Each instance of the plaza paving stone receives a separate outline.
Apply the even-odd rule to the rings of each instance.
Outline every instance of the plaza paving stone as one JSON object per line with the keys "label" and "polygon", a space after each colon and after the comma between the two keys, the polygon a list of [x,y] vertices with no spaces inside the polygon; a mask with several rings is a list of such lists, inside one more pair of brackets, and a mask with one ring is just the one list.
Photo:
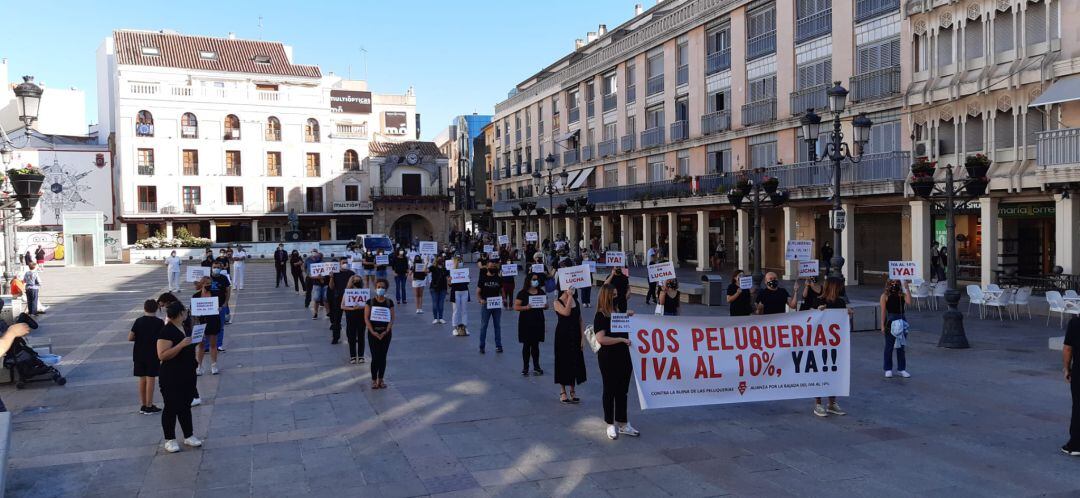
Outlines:
{"label": "plaza paving stone", "polygon": [[[227,327],[221,374],[198,379],[204,405],[194,409],[196,435],[205,439],[205,447],[168,455],[163,450],[159,417],[139,415],[126,335],[144,300],[165,290],[163,268],[150,265],[110,265],[100,269],[47,267],[41,297],[51,307],[35,335],[51,339],[69,384],[36,383],[23,390],[2,385],[0,395],[14,415],[7,496],[303,496],[586,496],[1015,496],[1080,494],[1080,460],[1061,455],[1057,448],[1065,441],[1070,407],[1067,387],[1060,377],[1060,353],[1046,349],[1047,338],[1062,332],[1039,317],[1005,322],[967,317],[970,350],[937,349],[939,312],[909,312],[914,331],[908,355],[913,378],[885,380],[881,375],[882,338],[876,333],[855,333],[852,358],[852,396],[841,401],[848,417],[814,418],[809,400],[640,411],[632,388],[629,417],[643,436],[608,441],[599,404],[601,382],[594,355],[586,354],[589,381],[578,389],[581,405],[560,405],[551,377],[553,312],[549,312],[547,341],[542,347],[543,376],[521,377],[515,315],[503,315],[505,354],[477,354],[480,309],[470,308],[470,338],[451,337],[448,325],[431,325],[430,303],[422,316],[413,314],[413,304],[400,305],[387,371],[388,390],[370,390],[368,367],[348,365],[346,344],[330,346],[326,319],[313,321],[294,291],[274,288],[271,265],[250,263],[246,289],[236,294],[233,324]],[[686,314],[727,314],[726,308],[683,306]],[[852,288],[854,297],[873,298],[878,288]],[[648,311],[637,295],[630,305]]]}

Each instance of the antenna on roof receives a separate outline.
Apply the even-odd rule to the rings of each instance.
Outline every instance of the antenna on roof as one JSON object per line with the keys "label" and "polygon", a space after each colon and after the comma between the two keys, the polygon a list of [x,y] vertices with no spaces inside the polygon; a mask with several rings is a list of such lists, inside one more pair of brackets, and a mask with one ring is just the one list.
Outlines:
{"label": "antenna on roof", "polygon": [[367,59],[367,51],[364,46],[360,46],[359,50],[361,54],[362,60],[362,68],[363,80],[366,81],[368,80]]}
{"label": "antenna on roof", "polygon": [[261,16],[258,16],[258,22],[257,26],[258,30],[258,39],[262,41],[263,21],[263,16],[259,15]]}

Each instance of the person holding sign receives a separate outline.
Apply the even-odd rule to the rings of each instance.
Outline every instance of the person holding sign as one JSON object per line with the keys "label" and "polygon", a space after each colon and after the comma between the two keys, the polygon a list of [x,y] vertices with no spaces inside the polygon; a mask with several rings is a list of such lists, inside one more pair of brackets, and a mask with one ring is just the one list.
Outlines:
{"label": "person holding sign", "polygon": [[410,283],[408,277],[411,269],[410,258],[407,257],[404,250],[400,250],[395,254],[390,257],[391,268],[393,269],[394,273],[395,298],[399,304],[407,304],[407,288]]}
{"label": "person holding sign", "polygon": [[372,389],[381,389],[386,387],[384,380],[388,350],[392,336],[392,329],[394,321],[394,301],[385,297],[390,283],[385,279],[378,279],[376,283],[375,294],[367,303],[365,311],[365,321],[368,332],[369,347],[372,357],[371,367],[372,383]]}
{"label": "person holding sign", "polygon": [[885,339],[884,362],[885,378],[893,378],[893,351],[895,351],[899,376],[907,379],[911,376],[906,369],[906,344],[896,345],[897,337],[891,333],[893,322],[897,320],[905,320],[905,306],[911,304],[911,295],[908,283],[897,280],[889,280],[879,301],[881,312],[883,319],[881,329]]}
{"label": "person holding sign", "polygon": [[507,274],[507,272],[503,272],[502,281],[502,287],[501,294],[504,305],[504,309],[508,310],[513,308],[512,298],[515,284],[516,268],[516,264],[512,262],[508,250],[505,255],[499,259],[503,266],[512,266],[515,273],[513,274]]}
{"label": "person holding sign", "polygon": [[304,281],[304,263],[298,250],[293,249],[289,256],[289,265],[293,279],[295,293],[299,294],[301,286],[306,288],[306,284]]}
{"label": "person holding sign", "polygon": [[354,274],[349,277],[347,285],[341,294],[340,307],[345,316],[345,325],[350,357],[350,364],[359,364],[364,363],[364,352],[365,344],[363,332],[365,321],[364,311],[361,300],[357,299],[350,302],[350,294],[359,294],[359,292],[363,287],[363,278]]}
{"label": "person holding sign", "polygon": [[606,435],[613,440],[618,438],[619,434],[638,437],[640,433],[627,422],[627,397],[633,371],[629,348],[631,344],[628,333],[622,332],[616,333],[611,331],[611,322],[612,314],[620,312],[615,305],[616,293],[615,287],[606,282],[601,288],[598,296],[597,311],[594,317],[593,328],[597,342],[601,345],[597,357],[603,383],[602,401],[605,421],[608,425]]}
{"label": "person holding sign", "polygon": [[[627,312],[628,304],[629,282],[628,276],[626,275],[621,267],[613,267],[609,275],[604,282],[604,285],[610,285],[614,291],[613,302],[614,308],[616,312],[624,313]],[[602,299],[598,297],[598,300]]]}
{"label": "person holding sign", "polygon": [[168,321],[160,331],[156,343],[157,357],[160,363],[158,379],[164,403],[161,422],[165,439],[164,450],[170,453],[180,452],[180,445],[176,442],[175,427],[178,420],[184,436],[183,444],[192,447],[202,446],[202,441],[194,436],[191,411],[192,403],[196,396],[196,351],[191,338],[186,336],[182,329],[187,312],[181,302],[172,302],[165,308]]}
{"label": "person holding sign", "polygon": [[423,305],[424,289],[426,285],[426,281],[428,276],[428,269],[425,265],[422,257],[418,254],[413,257],[411,270],[412,280],[412,284],[416,306],[416,314],[423,314]]}
{"label": "person holding sign", "polygon": [[820,297],[822,293],[822,287],[819,283],[817,277],[808,277],[806,280],[801,297],[802,297],[802,302],[798,309],[801,311],[816,309],[820,303]]}
{"label": "person holding sign", "polygon": [[429,288],[431,295],[433,318],[432,324],[444,324],[444,308],[449,282],[449,273],[445,267],[445,261],[443,256],[438,256],[432,265],[428,267],[428,274],[430,278]]}
{"label": "person holding sign", "polygon": [[727,291],[727,302],[729,306],[730,316],[747,316],[751,315],[753,311],[753,307],[751,299],[751,293],[749,288],[744,289],[741,285],[741,278],[743,278],[743,271],[738,269],[733,272]]}
{"label": "person holding sign", "polygon": [[[159,312],[159,317],[163,319],[163,323],[167,323],[167,309],[170,304],[175,303],[180,303],[179,299],[171,292],[167,292],[160,295],[157,300]],[[194,321],[189,312],[184,314],[185,317],[181,324],[181,328],[185,336],[192,337],[194,326]],[[189,405],[193,407],[203,404],[196,385],[194,392],[194,398]]]}
{"label": "person holding sign", "polygon": [[513,304],[513,310],[519,312],[518,329],[518,338],[522,346],[523,376],[529,376],[529,358],[532,358],[534,375],[542,375],[543,371],[539,364],[539,344],[544,341],[545,330],[546,329],[544,311],[548,308],[546,304],[541,308],[535,308],[530,305],[530,296],[547,296],[539,286],[540,282],[536,276],[530,275],[525,281],[522,289],[518,293]]}
{"label": "person holding sign", "polygon": [[477,295],[481,310],[481,326],[479,351],[481,355],[485,353],[487,331],[489,320],[494,322],[494,336],[497,354],[503,352],[501,336],[501,308],[489,309],[486,302],[488,298],[501,298],[501,279],[497,262],[489,260],[485,271],[481,273],[478,280]]}
{"label": "person holding sign", "polygon": [[[827,277],[824,288],[818,301],[817,309],[821,310],[830,309],[848,309],[849,317],[853,315],[853,311],[847,305],[846,294],[843,279],[835,277]],[[839,407],[835,396],[830,396],[827,408],[822,405],[822,399],[819,397],[815,398],[814,415],[821,417],[825,417],[829,415],[833,415],[842,416],[847,414]]]}
{"label": "person holding sign", "polygon": [[331,274],[328,280],[328,285],[326,302],[332,335],[331,344],[338,344],[340,341],[343,310],[340,305],[342,301],[344,288],[347,288],[349,282],[354,275],[349,266],[348,258],[343,256],[339,260],[338,271]]}
{"label": "person holding sign", "polygon": [[375,281],[375,256],[374,252],[368,251],[364,255],[362,265],[366,281],[365,285],[369,288],[374,287]]}
{"label": "person holding sign", "polygon": [[560,402],[564,404],[573,403],[579,403],[580,399],[576,395],[575,386],[586,382],[586,369],[583,351],[584,347],[584,328],[581,317],[580,307],[571,288],[561,292],[555,302],[554,307],[557,317],[557,321],[554,338],[554,382],[561,387]]}
{"label": "person holding sign", "polygon": [[[455,283],[452,276],[448,276],[448,283],[450,283],[452,311],[452,323],[454,324],[453,335],[458,336],[468,336],[467,325],[467,303],[470,297],[468,285],[467,268],[462,268],[463,264],[461,256],[454,257],[454,265],[455,271],[465,270],[465,278]],[[453,273],[448,271],[448,274]]]}
{"label": "person holding sign", "polygon": [[375,256],[375,279],[387,279],[388,275],[387,268],[389,264],[389,255],[385,254],[381,248]]}
{"label": "person holding sign", "polygon": [[[195,317],[197,324],[206,324],[203,343],[205,347],[197,347],[197,362],[196,375],[203,375],[203,362],[205,354],[208,350],[211,357],[211,374],[216,376],[219,372],[217,364],[219,349],[210,346],[215,344],[218,336],[222,329],[222,320],[219,313]],[[193,294],[192,298],[209,298],[213,297],[218,299],[218,307],[220,311],[222,291],[214,288],[210,277],[205,277],[196,283],[197,292]]]}
{"label": "person holding sign", "polygon": [[762,314],[766,315],[771,314],[786,313],[786,306],[795,309],[797,304],[795,296],[798,292],[799,288],[798,281],[795,282],[792,295],[787,290],[779,288],[779,279],[775,272],[768,272],[765,276],[765,280],[763,288],[759,289],[755,301],[757,314]]}
{"label": "person holding sign", "polygon": [[659,294],[658,305],[662,307],[664,316],[676,316],[679,314],[680,302],[680,292],[678,289],[678,284],[677,279],[673,278],[664,282],[663,288]]}

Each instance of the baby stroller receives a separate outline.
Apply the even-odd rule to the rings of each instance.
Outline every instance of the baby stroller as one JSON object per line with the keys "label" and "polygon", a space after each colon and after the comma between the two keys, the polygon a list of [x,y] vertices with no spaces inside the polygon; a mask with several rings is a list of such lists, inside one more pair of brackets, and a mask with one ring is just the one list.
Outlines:
{"label": "baby stroller", "polygon": [[[66,384],[66,380],[58,369],[46,363],[38,352],[28,345],[24,338],[20,337],[14,340],[11,347],[4,357],[3,366],[8,369],[17,389],[23,389],[28,381],[37,381],[52,380],[58,385],[62,386]],[[25,322],[36,328],[36,323],[28,316],[21,314],[17,322]],[[0,325],[6,330],[7,324],[0,319]],[[42,378],[48,375],[48,379]]]}

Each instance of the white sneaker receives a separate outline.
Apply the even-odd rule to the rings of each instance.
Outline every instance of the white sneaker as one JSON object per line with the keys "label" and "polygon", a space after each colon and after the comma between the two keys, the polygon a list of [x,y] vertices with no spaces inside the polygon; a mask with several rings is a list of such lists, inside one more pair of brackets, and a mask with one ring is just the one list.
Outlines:
{"label": "white sneaker", "polygon": [[191,436],[183,440],[184,444],[190,447],[201,447],[204,442],[195,436]]}
{"label": "white sneaker", "polygon": [[439,324],[444,324],[446,323],[445,319],[439,319]]}
{"label": "white sneaker", "polygon": [[901,370],[899,373],[900,376],[904,378],[910,378],[911,376],[911,374],[905,370]]}
{"label": "white sneaker", "polygon": [[191,403],[192,408],[193,407],[199,406],[203,403],[202,402],[201,398],[194,398]]}
{"label": "white sneaker", "polygon": [[828,413],[833,415],[842,416],[848,414],[842,410],[836,402],[828,404],[827,411]]}
{"label": "white sneaker", "polygon": [[196,375],[198,376],[202,376],[203,374],[203,370],[201,365],[198,365],[196,369]]}
{"label": "white sneaker", "polygon": [[211,366],[211,374],[213,375],[217,375],[219,374],[219,370],[216,363],[213,363]]}
{"label": "white sneaker", "polygon": [[886,370],[884,375],[886,379],[887,378],[891,378],[893,377],[893,373],[892,370]]}
{"label": "white sneaker", "polygon": [[639,436],[640,432],[633,427],[633,426],[628,423],[626,423],[618,429],[619,434],[623,434],[628,436],[635,437]]}
{"label": "white sneaker", "polygon": [[433,319],[432,324],[438,324],[439,322],[439,320],[437,319]]}
{"label": "white sneaker", "polygon": [[164,446],[165,451],[169,453],[175,453],[181,451],[181,449],[179,445],[175,439],[172,439],[165,441]]}
{"label": "white sneaker", "polygon": [[825,407],[821,404],[815,404],[814,411],[814,415],[821,417],[827,417],[828,413]]}
{"label": "white sneaker", "polygon": [[618,432],[615,426],[613,425],[608,425],[606,432],[608,438],[614,440],[618,439]]}

